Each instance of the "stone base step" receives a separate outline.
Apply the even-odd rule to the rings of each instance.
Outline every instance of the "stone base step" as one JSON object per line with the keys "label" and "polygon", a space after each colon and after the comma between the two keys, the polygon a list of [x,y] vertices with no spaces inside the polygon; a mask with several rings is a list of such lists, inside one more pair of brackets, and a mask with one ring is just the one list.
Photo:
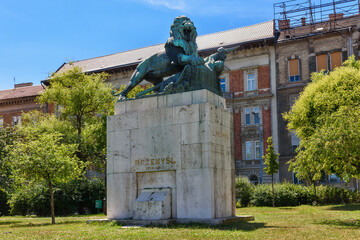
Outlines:
{"label": "stone base step", "polygon": [[208,219],[188,218],[176,219],[172,219],[150,220],[144,220],[122,219],[102,219],[88,220],[87,223],[97,222],[101,223],[102,222],[115,222],[119,224],[121,224],[125,226],[139,226],[156,225],[172,225],[178,223],[178,224],[195,223],[199,223],[211,225],[217,225],[233,223],[244,221],[254,221],[254,216],[248,215],[241,215],[243,216],[228,217],[224,218]]}

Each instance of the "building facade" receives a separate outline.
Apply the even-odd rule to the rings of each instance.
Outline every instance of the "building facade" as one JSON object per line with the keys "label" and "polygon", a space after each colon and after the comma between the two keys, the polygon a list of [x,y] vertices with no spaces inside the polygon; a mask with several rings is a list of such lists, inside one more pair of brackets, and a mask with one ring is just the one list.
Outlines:
{"label": "building facade", "polygon": [[[287,122],[282,118],[282,114],[289,111],[294,102],[304,88],[311,80],[311,72],[330,71],[341,65],[349,56],[353,55],[358,59],[359,49],[359,41],[360,19],[358,13],[358,6],[356,1],[356,6],[357,12],[340,12],[345,10],[343,5],[331,5],[330,11],[325,5],[315,5],[318,9],[322,8],[323,10],[321,19],[313,15],[313,19],[309,19],[311,8],[293,8],[287,19],[277,19],[279,34],[276,46],[276,75],[278,115],[278,142],[280,157],[279,161],[280,165],[280,169],[279,173],[280,181],[298,182],[294,173],[290,171],[287,162],[295,156],[295,150],[299,144],[299,139],[295,134],[288,131],[286,127]],[[327,176],[322,180],[326,183],[341,182],[339,179],[333,176]],[[295,18],[291,16],[294,10],[297,14]],[[282,17],[286,16],[287,12],[282,12]],[[283,4],[295,4],[290,1]],[[289,9],[293,5],[285,6]]]}
{"label": "building facade", "polygon": [[15,84],[13,89],[4,90],[0,91],[0,127],[11,126],[15,126],[21,124],[21,116],[23,112],[28,112],[33,110],[37,110],[41,111],[45,113],[54,112],[53,105],[49,105],[45,104],[42,106],[35,101],[36,97],[44,91],[44,86],[40,85],[33,86],[33,83],[23,83],[19,84]]}
{"label": "building facade", "polygon": [[[254,183],[259,183],[261,179],[261,160],[267,146],[266,139],[272,135],[276,145],[277,141],[277,119],[275,61],[275,41],[273,20],[254,25],[201,36],[197,38],[198,50],[200,57],[206,57],[215,52],[220,47],[228,48],[238,46],[237,50],[229,54],[225,62],[225,67],[220,82],[223,94],[227,101],[227,109],[234,113],[234,124],[235,156],[236,174],[246,176]],[[137,65],[143,60],[156,53],[164,51],[164,44],[157,45],[90,59],[75,62],[71,64],[81,67],[85,73],[92,73],[105,71],[110,74],[108,81],[115,89],[119,89],[121,85],[126,85]],[[56,72],[62,72],[72,66],[64,63]],[[263,182],[268,182],[272,179],[263,172]]]}

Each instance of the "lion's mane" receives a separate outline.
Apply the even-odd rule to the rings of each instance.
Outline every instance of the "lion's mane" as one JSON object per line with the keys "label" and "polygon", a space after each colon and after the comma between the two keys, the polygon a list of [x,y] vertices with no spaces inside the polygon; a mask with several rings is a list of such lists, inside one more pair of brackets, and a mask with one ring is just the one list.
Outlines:
{"label": "lion's mane", "polygon": [[[197,34],[196,29],[193,23],[188,17],[184,16],[180,16],[175,18],[173,23],[171,26],[170,34],[170,38],[167,40],[166,45],[173,45],[177,47],[181,47],[186,55],[196,55],[197,57],[197,47],[196,40]],[[188,41],[184,39],[183,32],[185,26],[190,27],[192,31],[191,30],[190,38]]]}

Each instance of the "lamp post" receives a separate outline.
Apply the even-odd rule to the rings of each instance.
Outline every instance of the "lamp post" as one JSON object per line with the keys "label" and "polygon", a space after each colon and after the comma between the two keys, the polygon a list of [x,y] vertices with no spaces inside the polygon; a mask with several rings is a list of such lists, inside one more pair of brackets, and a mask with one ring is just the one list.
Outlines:
{"label": "lamp post", "polygon": [[258,119],[259,125],[259,143],[260,159],[260,184],[263,184],[263,167],[262,152],[262,148],[261,131],[261,122],[259,116],[257,116],[255,112],[253,112],[251,113],[255,116],[254,117]]}

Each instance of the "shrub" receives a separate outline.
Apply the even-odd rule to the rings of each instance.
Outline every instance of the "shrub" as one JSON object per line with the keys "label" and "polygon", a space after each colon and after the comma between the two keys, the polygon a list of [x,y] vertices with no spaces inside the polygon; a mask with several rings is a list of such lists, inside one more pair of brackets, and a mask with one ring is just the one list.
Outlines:
{"label": "shrub", "polygon": [[254,185],[245,177],[237,177],[235,183],[235,193],[237,205],[239,207],[247,207],[249,204],[251,200],[251,197],[253,193],[254,189]]}
{"label": "shrub", "polygon": [[[293,184],[289,183],[284,183],[280,184],[274,184],[275,198],[275,206],[294,206],[302,204],[307,204],[311,203],[313,198],[310,194],[311,190],[307,187],[300,185]],[[267,184],[263,184],[265,185],[260,185],[256,186],[252,199],[251,203],[255,206],[272,206],[272,199],[271,186]]]}
{"label": "shrub", "polygon": [[7,202],[8,200],[8,195],[6,191],[4,189],[0,188],[0,216],[7,216],[9,213],[9,206]]}
{"label": "shrub", "polygon": [[[54,193],[55,215],[68,215],[76,213],[88,213],[86,212],[94,213],[96,212],[95,205],[95,200],[102,200],[105,196],[105,188],[103,180],[96,179],[92,180],[83,179],[81,180],[77,180],[66,183],[58,184],[54,185]],[[44,185],[38,184],[18,191],[11,196],[10,202],[11,214],[13,215],[17,214],[24,215],[32,213],[41,216],[50,216],[50,196],[48,186]]]}
{"label": "shrub", "polygon": [[345,203],[345,204],[358,202],[359,197],[359,193],[340,187],[320,186],[318,187],[317,188],[317,195],[318,203],[323,204],[340,204]]}

